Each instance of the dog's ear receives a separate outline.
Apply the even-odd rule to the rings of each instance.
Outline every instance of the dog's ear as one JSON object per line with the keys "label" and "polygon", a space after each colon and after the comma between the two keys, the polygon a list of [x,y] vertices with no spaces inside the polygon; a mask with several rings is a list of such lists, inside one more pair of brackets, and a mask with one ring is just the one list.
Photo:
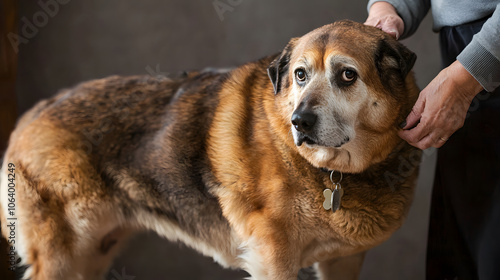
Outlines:
{"label": "dog's ear", "polygon": [[282,79],[286,74],[288,70],[292,51],[295,46],[297,41],[300,38],[292,38],[290,41],[281,53],[282,54],[278,54],[277,58],[272,61],[269,66],[267,70],[268,75],[273,85],[274,91],[276,95],[281,91],[282,85]]}
{"label": "dog's ear", "polygon": [[416,54],[411,51],[403,45],[395,40],[382,39],[379,43],[375,56],[375,63],[381,79],[384,84],[393,81],[399,81],[403,83],[406,77],[413,67],[416,60]]}

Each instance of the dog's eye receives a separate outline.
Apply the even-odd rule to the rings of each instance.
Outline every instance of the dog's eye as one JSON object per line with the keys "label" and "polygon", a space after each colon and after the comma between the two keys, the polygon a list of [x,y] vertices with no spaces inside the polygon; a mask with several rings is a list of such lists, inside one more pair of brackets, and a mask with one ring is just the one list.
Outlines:
{"label": "dog's eye", "polygon": [[305,71],[303,71],[305,70],[304,69],[300,69],[300,68],[296,70],[295,73],[297,81],[298,81],[302,82],[306,80],[307,76]]}
{"label": "dog's eye", "polygon": [[347,69],[342,72],[342,77],[341,77],[343,81],[349,83],[353,82],[356,78],[357,77],[357,73],[353,70],[349,69]]}

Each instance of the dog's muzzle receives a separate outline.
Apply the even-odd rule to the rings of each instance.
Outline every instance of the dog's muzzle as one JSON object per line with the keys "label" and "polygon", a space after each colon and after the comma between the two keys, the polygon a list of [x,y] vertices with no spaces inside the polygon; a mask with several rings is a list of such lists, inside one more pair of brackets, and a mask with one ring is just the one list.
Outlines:
{"label": "dog's muzzle", "polygon": [[314,133],[314,129],[317,123],[318,117],[316,114],[309,110],[302,110],[300,108],[293,112],[291,121],[293,125],[297,132],[295,141],[297,146],[301,146],[305,142],[308,144],[316,144]]}
{"label": "dog's muzzle", "polygon": [[318,115],[309,109],[302,109],[305,108],[301,106],[295,110],[292,115],[291,122],[295,130],[294,137],[295,145],[300,146],[304,143],[311,145],[317,145],[338,148],[350,141],[350,139],[348,135],[340,136],[344,133],[340,133],[335,137],[329,138],[329,140],[322,139],[318,133],[319,119]]}

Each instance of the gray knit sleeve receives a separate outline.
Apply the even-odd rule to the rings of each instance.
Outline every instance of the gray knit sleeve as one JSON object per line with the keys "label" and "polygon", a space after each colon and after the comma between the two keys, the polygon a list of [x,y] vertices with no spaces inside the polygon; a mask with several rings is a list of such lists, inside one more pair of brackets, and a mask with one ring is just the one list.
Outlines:
{"label": "gray knit sleeve", "polygon": [[498,4],[493,14],[484,24],[480,32],[475,35],[470,43],[456,58],[481,85],[485,90],[490,92],[493,91],[500,86],[500,4]]}
{"label": "gray knit sleeve", "polygon": [[404,31],[400,38],[403,39],[407,37],[412,35],[417,29],[419,25],[426,15],[430,8],[430,0],[370,0],[367,6],[368,12],[372,4],[373,5],[376,2],[381,2],[381,1],[389,3],[394,6],[399,15],[404,21]]}

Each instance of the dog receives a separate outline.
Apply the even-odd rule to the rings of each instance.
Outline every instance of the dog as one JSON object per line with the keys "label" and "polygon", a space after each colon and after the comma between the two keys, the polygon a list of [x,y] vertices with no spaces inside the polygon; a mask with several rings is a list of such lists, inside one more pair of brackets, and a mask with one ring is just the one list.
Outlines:
{"label": "dog", "polygon": [[421,152],[398,137],[399,125],[410,111],[419,93],[411,70],[416,58],[414,53],[382,31],[359,23],[345,20],[321,27],[299,38],[292,39],[281,53],[226,71],[195,71],[168,78],[147,76],[113,77],[86,82],[39,103],[22,116],[10,138],[3,163],[1,179],[1,221],[4,226],[14,222],[15,230],[2,226],[3,235],[27,267],[24,277],[35,280],[74,279],[102,279],[119,249],[137,231],[153,231],[170,240],[182,242],[226,267],[246,270],[255,279],[296,279],[300,268],[315,264],[320,279],[357,279],[365,251],[385,241],[402,223],[412,201]]}

